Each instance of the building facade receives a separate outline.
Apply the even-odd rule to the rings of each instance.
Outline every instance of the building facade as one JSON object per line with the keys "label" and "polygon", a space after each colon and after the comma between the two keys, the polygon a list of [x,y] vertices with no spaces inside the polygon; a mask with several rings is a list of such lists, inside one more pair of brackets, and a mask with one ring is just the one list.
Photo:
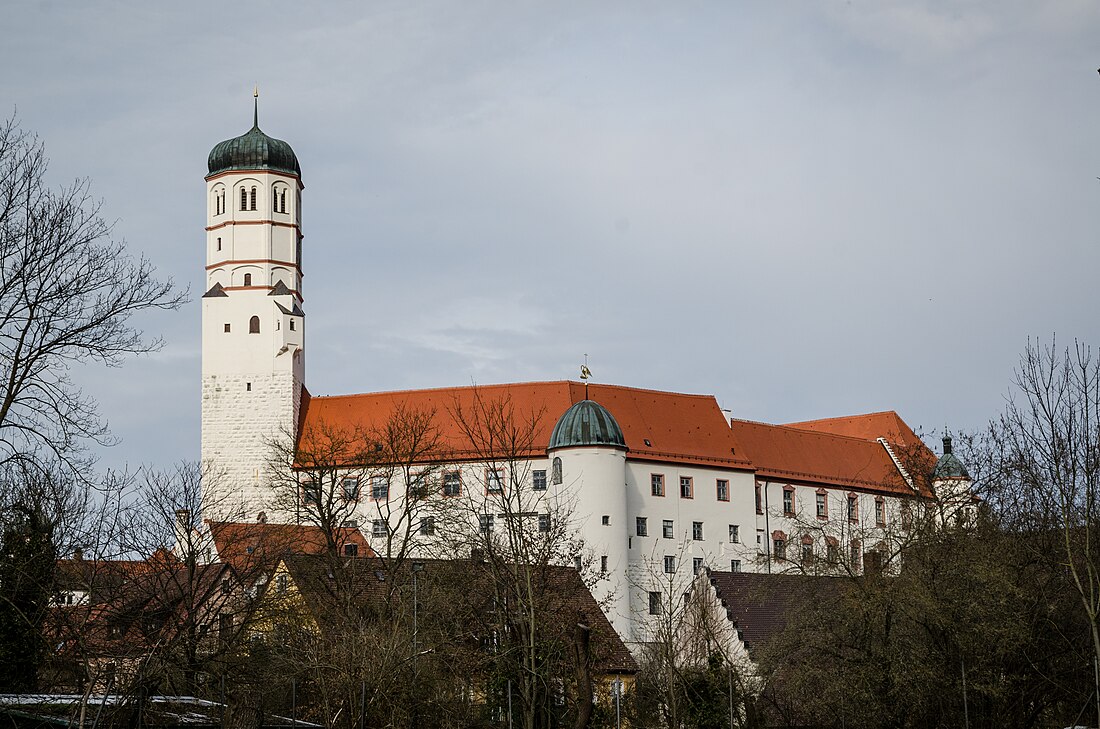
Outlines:
{"label": "building facade", "polygon": [[[209,156],[206,287],[203,303],[202,456],[206,473],[203,516],[214,521],[304,522],[325,504],[333,508],[328,526],[359,528],[375,553],[398,548],[432,557],[464,551],[464,557],[523,538],[557,540],[550,559],[580,568],[618,633],[630,644],[646,643],[704,567],[734,572],[831,572],[889,568],[895,538],[907,528],[909,504],[934,501],[936,489],[915,475],[936,463],[933,454],[894,412],[781,425],[727,419],[714,397],[566,381],[317,397],[305,388],[305,319],[302,304],[302,172],[290,146],[263,133],[256,122],[248,133],[216,145]],[[966,491],[965,471],[949,466],[952,489]],[[403,446],[415,428],[424,447]]]}

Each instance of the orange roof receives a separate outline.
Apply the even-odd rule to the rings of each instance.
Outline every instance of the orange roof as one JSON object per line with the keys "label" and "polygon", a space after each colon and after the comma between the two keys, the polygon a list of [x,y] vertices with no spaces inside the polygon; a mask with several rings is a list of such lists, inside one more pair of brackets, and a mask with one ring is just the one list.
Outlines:
{"label": "orange roof", "polygon": [[[209,527],[220,561],[231,565],[243,575],[252,569],[274,566],[275,562],[285,554],[301,554],[314,555],[323,554],[327,548],[325,535],[322,529],[313,525],[219,522],[210,522]],[[359,555],[367,556],[372,554],[369,545],[357,528],[340,528],[336,532],[337,547],[342,551],[344,544],[357,544]]]}
{"label": "orange roof", "polygon": [[876,441],[788,426],[780,426],[733,419],[731,427],[737,439],[745,448],[759,476],[911,495],[913,491],[906,483],[884,446]]}
{"label": "orange roof", "polygon": [[874,413],[813,420],[786,424],[787,427],[817,432],[848,436],[873,441],[881,437],[893,444],[910,447],[923,443],[894,410]]}
{"label": "orange roof", "polygon": [[[440,438],[436,458],[462,460],[504,456],[509,449],[519,456],[545,455],[553,425],[571,405],[586,398],[584,384],[567,381],[557,381],[388,392],[326,397],[303,397],[302,433],[379,432],[399,412],[432,414]],[[588,397],[606,408],[615,418],[623,432],[630,459],[751,469],[751,464],[738,445],[714,397],[599,384],[589,386]],[[496,403],[504,403],[512,412],[510,420],[517,426],[534,423],[528,438],[520,438],[507,448],[483,442],[487,430],[462,426]]]}

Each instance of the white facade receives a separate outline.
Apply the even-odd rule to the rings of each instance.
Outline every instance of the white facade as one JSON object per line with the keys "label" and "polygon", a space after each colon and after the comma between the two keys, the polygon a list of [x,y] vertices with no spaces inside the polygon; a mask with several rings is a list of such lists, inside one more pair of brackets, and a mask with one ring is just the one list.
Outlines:
{"label": "white facade", "polygon": [[273,441],[293,432],[298,420],[304,374],[305,319],[301,307],[301,182],[297,176],[269,170],[233,170],[207,177],[206,293],[202,299],[202,461],[206,469],[203,512],[206,518],[221,519],[255,518],[267,499],[267,465]]}

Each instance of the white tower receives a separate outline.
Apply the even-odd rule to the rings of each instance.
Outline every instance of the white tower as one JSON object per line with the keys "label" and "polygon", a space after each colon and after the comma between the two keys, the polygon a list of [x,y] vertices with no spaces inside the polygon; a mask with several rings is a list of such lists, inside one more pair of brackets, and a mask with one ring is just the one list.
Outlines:
{"label": "white tower", "polygon": [[297,426],[304,376],[305,324],[301,291],[301,173],[297,158],[288,143],[267,136],[258,128],[258,110],[251,131],[215,145],[208,158],[206,244],[206,292],[202,298],[202,404],[203,518],[251,520],[272,506],[267,465],[273,456],[272,442],[291,439]]}

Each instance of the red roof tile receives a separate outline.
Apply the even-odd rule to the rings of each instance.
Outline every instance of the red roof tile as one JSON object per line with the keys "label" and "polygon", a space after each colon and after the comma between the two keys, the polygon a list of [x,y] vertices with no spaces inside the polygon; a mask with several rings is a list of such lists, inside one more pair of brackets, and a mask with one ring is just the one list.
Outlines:
{"label": "red roof tile", "polygon": [[873,441],[881,437],[893,444],[904,446],[914,446],[922,442],[894,410],[874,413],[821,419],[785,424],[792,428],[852,437]]}
{"label": "red roof tile", "polygon": [[730,424],[739,443],[743,445],[759,476],[910,495],[914,492],[907,484],[884,446],[877,441],[735,419]]}
{"label": "red roof tile", "polygon": [[[455,416],[457,412],[472,413],[480,397],[481,403],[506,402],[512,410],[514,423],[535,422],[533,436],[518,455],[544,455],[554,423],[572,404],[585,399],[585,386],[578,382],[556,381],[360,394],[356,395],[303,398],[303,432],[378,430],[401,408],[434,414],[442,443],[440,457],[455,460],[474,459],[502,453],[488,454],[474,443]],[[750,468],[713,396],[683,394],[609,385],[589,385],[589,397],[610,411],[622,429],[631,459]]]}
{"label": "red roof tile", "polygon": [[[246,574],[252,569],[274,566],[278,559],[287,554],[320,555],[327,550],[327,542],[323,530],[312,525],[211,522],[209,527],[220,561],[232,565],[240,574]],[[372,554],[369,544],[357,528],[343,528],[338,530],[336,536],[338,548],[342,553],[344,544],[357,544],[359,555],[367,556]]]}

